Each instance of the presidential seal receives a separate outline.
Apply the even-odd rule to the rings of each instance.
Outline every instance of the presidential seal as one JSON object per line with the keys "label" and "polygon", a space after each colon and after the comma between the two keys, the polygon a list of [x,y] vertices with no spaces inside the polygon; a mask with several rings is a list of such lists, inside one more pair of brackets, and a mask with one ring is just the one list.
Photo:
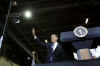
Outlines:
{"label": "presidential seal", "polygon": [[87,36],[88,32],[88,29],[87,28],[82,26],[80,26],[76,27],[73,31],[74,35],[80,38],[82,38],[86,36]]}

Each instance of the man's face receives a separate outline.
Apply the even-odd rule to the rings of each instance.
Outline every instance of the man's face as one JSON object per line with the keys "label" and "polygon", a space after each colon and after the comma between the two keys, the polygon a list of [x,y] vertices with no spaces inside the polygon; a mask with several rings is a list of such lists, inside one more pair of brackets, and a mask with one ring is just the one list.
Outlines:
{"label": "man's face", "polygon": [[51,42],[55,43],[56,41],[57,43],[58,38],[59,37],[55,34],[52,34],[51,37]]}

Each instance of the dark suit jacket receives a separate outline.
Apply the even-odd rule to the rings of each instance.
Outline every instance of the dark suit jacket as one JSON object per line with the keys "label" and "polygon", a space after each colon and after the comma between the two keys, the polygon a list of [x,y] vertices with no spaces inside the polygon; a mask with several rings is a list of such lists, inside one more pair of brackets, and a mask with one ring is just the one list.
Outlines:
{"label": "dark suit jacket", "polygon": [[35,39],[37,43],[46,47],[47,49],[48,47],[48,55],[46,59],[47,63],[49,63],[50,57],[53,57],[53,62],[60,62],[66,60],[66,56],[64,50],[63,50],[61,45],[59,43],[57,46],[54,52],[52,52],[52,48],[51,47],[52,43],[50,43],[46,44],[42,42],[37,38],[38,39]]}

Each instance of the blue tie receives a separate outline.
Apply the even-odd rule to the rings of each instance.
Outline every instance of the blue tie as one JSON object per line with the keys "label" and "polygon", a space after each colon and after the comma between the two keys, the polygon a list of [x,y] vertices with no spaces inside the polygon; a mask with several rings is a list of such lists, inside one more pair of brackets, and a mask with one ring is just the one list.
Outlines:
{"label": "blue tie", "polygon": [[53,54],[53,47],[54,45],[52,43],[51,47],[51,51]]}

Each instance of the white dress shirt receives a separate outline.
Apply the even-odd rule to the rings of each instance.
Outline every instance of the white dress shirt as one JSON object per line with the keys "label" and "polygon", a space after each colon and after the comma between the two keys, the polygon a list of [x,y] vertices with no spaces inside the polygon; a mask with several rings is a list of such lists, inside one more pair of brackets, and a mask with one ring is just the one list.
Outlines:
{"label": "white dress shirt", "polygon": [[58,43],[59,42],[55,42],[52,47],[53,49],[54,52],[56,48],[57,48],[58,44]]}

